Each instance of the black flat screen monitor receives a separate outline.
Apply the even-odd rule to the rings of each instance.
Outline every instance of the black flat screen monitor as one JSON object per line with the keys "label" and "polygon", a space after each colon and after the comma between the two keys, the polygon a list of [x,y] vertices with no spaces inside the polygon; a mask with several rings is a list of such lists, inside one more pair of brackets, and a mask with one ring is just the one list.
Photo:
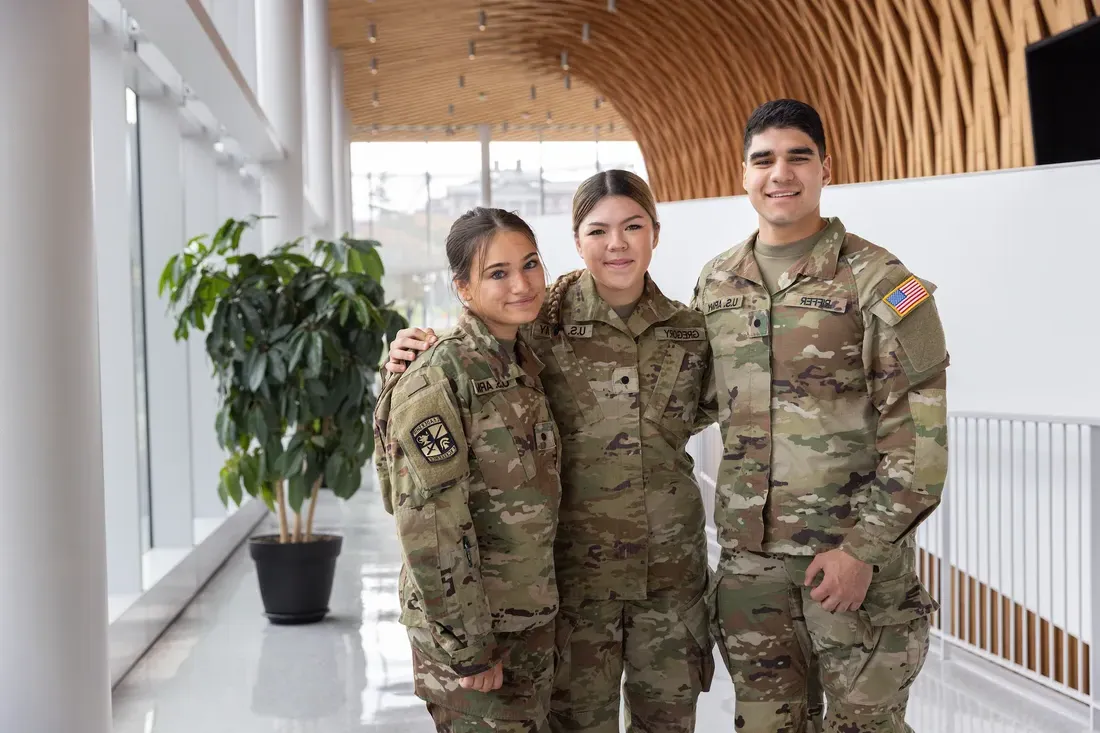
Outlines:
{"label": "black flat screen monitor", "polygon": [[1095,160],[1100,159],[1100,15],[1076,27],[1028,46],[1025,55],[1036,164],[1040,165]]}

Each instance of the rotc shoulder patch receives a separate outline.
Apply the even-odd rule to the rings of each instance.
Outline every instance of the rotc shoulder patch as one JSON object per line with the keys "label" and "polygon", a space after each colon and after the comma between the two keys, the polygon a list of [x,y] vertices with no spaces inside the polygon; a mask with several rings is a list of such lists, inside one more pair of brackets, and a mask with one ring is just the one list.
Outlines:
{"label": "rotc shoulder patch", "polygon": [[929,298],[930,294],[918,278],[911,275],[893,290],[883,297],[883,301],[900,317],[905,317],[914,309]]}
{"label": "rotc shoulder patch", "polygon": [[458,451],[458,445],[449,427],[440,415],[433,415],[419,422],[410,432],[411,436],[424,459],[431,463],[439,463],[454,458]]}

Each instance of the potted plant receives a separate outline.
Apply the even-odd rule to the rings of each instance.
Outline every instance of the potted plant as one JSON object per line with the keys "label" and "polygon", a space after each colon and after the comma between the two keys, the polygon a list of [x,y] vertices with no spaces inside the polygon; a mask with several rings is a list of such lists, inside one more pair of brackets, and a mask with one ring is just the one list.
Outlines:
{"label": "potted plant", "polygon": [[376,242],[345,237],[337,241],[318,240],[307,253],[300,238],[263,255],[239,252],[241,235],[261,218],[254,216],[244,220],[228,219],[207,243],[207,234],[196,237],[166,263],[159,284],[159,294],[168,293],[169,308],[176,321],[175,340],[188,340],[193,329],[206,332],[205,347],[218,382],[219,406],[215,427],[220,446],[228,452],[217,489],[224,504],[240,504],[245,493],[262,500],[278,517],[279,533],[250,538],[266,615],[274,623],[311,623],[326,616],[341,538],[312,531],[319,490],[324,487],[347,500],[360,488],[363,467],[373,453],[372,416],[376,401],[375,387],[384,348],[406,321],[385,302],[381,280],[384,270]]}

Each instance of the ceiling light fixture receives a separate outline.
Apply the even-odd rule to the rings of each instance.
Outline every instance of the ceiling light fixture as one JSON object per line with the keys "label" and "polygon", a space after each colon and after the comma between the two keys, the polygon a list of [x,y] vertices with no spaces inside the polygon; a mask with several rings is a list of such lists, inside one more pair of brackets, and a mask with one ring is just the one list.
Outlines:
{"label": "ceiling light fixture", "polygon": [[478,97],[479,101],[483,101],[482,102],[486,101],[487,97],[486,93],[482,91],[483,92],[479,92]]}
{"label": "ceiling light fixture", "polygon": [[372,107],[378,107],[380,103],[378,90],[374,90],[372,94]]}
{"label": "ceiling light fixture", "polygon": [[471,60],[475,59],[476,55],[476,46],[475,41],[471,40],[468,43],[468,58]]}
{"label": "ceiling light fixture", "polygon": [[533,85],[530,88],[530,99],[534,101],[537,97],[536,87],[537,86]]}
{"label": "ceiling light fixture", "polygon": [[561,53],[561,67],[563,71],[569,71],[570,68],[568,60],[568,51],[563,50]]}
{"label": "ceiling light fixture", "polygon": [[566,90],[571,90],[571,78],[569,73],[564,74],[564,86]]}
{"label": "ceiling light fixture", "polygon": [[458,87],[460,88],[464,88],[465,84],[465,80],[464,75],[459,75],[458,80]]}
{"label": "ceiling light fixture", "polygon": [[373,22],[369,24],[368,38],[370,43],[375,43],[377,40],[377,35],[376,26]]}
{"label": "ceiling light fixture", "polygon": [[616,12],[616,0],[608,0],[608,12],[612,12],[612,13]]}
{"label": "ceiling light fixture", "polygon": [[586,22],[582,27],[582,41],[586,43],[590,42],[590,24]]}
{"label": "ceiling light fixture", "polygon": [[478,25],[479,31],[485,31],[487,27],[487,18],[485,10],[479,10],[479,21]]}
{"label": "ceiling light fixture", "polygon": [[599,108],[600,110],[601,102],[600,98],[596,98],[594,101],[594,109],[598,110]]}
{"label": "ceiling light fixture", "polygon": [[372,75],[376,75],[378,72],[378,65],[376,57],[372,57],[370,63],[370,71]]}
{"label": "ceiling light fixture", "polygon": [[453,115],[455,110],[454,105],[453,103],[452,103],[448,105],[448,114]]}

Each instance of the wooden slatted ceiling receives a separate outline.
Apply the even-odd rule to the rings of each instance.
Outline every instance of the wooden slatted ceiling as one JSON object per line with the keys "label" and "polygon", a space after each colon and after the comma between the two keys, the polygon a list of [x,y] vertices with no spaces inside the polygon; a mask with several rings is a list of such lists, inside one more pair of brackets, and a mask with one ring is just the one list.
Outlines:
{"label": "wooden slatted ceiling", "polygon": [[[619,0],[613,13],[605,0],[331,0],[333,43],[345,51],[347,98],[358,139],[477,139],[476,124],[494,124],[493,139],[593,139],[596,125],[601,139],[637,139],[654,189],[661,201],[740,194],[741,188],[741,131],[750,111],[767,98],[795,97],[812,103],[824,116],[836,183],[928,176],[1033,165],[1024,47],[1100,15],[1100,0],[635,0]],[[561,51],[568,51],[572,89],[564,89]],[[467,41],[476,40],[477,59],[467,59]],[[551,110],[554,124],[574,129],[541,128]],[[478,10],[486,11],[487,30],[478,29]],[[376,44],[367,39],[371,21],[379,31]],[[427,126],[433,129],[392,130],[393,125]],[[590,41],[582,41],[582,23],[590,24]],[[378,75],[370,74],[370,57],[378,58]],[[529,100],[530,85],[537,85],[538,100]],[[458,74],[465,74],[465,88],[458,89]]]}

